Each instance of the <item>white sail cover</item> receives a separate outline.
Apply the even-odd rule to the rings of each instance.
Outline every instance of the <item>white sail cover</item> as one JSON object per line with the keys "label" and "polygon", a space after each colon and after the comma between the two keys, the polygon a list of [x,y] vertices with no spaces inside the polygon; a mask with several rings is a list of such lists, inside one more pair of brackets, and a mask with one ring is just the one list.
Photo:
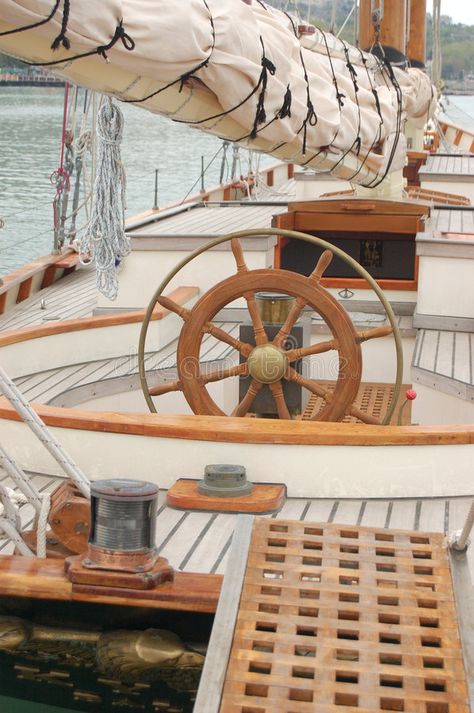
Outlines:
{"label": "white sail cover", "polygon": [[303,34],[292,17],[260,1],[226,0],[15,0],[0,0],[0,50],[35,64],[43,64],[74,83],[95,89],[219,136],[288,161],[326,171],[364,185],[375,185],[389,172],[404,166],[406,150],[403,128],[407,117],[425,123],[434,101],[430,81],[421,70],[393,68],[317,29],[313,35]]}

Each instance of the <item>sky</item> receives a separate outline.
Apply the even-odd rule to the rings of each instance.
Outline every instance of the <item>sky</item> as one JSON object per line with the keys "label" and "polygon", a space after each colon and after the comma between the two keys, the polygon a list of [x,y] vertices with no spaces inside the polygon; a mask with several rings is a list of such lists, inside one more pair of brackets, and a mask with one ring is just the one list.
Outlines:
{"label": "sky", "polygon": [[[462,23],[470,25],[474,25],[474,0],[441,0],[441,14],[451,16],[454,23]],[[427,0],[427,10],[432,13],[432,0]],[[412,0],[412,2],[416,2],[416,0]]]}

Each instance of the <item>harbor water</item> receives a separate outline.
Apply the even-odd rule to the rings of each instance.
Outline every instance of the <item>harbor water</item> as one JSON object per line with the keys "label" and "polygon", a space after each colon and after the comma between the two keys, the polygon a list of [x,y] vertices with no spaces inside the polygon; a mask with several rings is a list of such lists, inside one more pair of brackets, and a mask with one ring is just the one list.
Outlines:
{"label": "harbor water", "polygon": [[[39,256],[50,252],[53,244],[53,212],[52,203],[56,188],[50,184],[50,174],[59,167],[64,93],[63,88],[0,87],[0,218],[5,226],[0,229],[0,276],[5,274]],[[158,205],[182,199],[189,192],[195,193],[200,188],[201,156],[205,167],[211,163],[204,177],[205,189],[219,183],[224,143],[219,139],[127,104],[119,104],[125,118],[122,153],[127,179],[127,216],[153,207],[154,202],[155,170],[158,169]],[[247,170],[247,152],[242,152],[242,170]],[[83,95],[80,91],[77,114],[82,112],[81,100]],[[230,147],[227,153],[229,160],[232,152]],[[224,168],[224,178],[228,168],[228,162]]]}
{"label": "harbor water", "polygon": [[[51,173],[59,167],[64,93],[63,88],[17,87],[0,87],[0,220],[4,227],[0,229],[0,276],[5,274],[51,251],[53,243],[53,201],[55,189],[50,180]],[[203,178],[207,189],[219,182],[222,163],[222,140],[127,104],[120,104],[125,119],[122,155],[127,177],[127,216],[153,207],[154,202],[155,172],[158,168],[158,204],[162,205],[182,199],[187,193],[199,191],[202,159],[205,167],[211,163]],[[445,100],[445,110],[452,120],[461,126],[474,128],[474,96],[453,96]],[[242,153],[242,172],[248,171],[247,151]],[[229,148],[223,177],[228,177],[231,148]],[[81,113],[80,94],[77,113]]]}

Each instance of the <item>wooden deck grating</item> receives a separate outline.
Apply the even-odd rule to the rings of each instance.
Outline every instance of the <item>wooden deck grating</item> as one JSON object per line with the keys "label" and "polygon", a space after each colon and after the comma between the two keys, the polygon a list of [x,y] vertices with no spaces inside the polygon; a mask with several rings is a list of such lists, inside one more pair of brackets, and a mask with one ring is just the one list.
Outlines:
{"label": "wooden deck grating", "polygon": [[404,711],[408,713],[461,713],[470,710],[447,551],[442,534],[437,534],[279,520],[257,519],[254,524],[237,621],[219,713],[287,713],[361,711]]}
{"label": "wooden deck grating", "polygon": [[[361,383],[358,393],[353,405],[357,407],[359,410],[376,419],[382,421],[390,403],[393,394],[394,388],[393,384],[377,383]],[[303,420],[309,420],[319,413],[325,404],[325,402],[322,398],[312,394],[308,400],[307,404],[302,416]],[[405,399],[405,395],[408,385],[403,385],[398,403],[391,421],[392,424],[397,424],[398,414],[401,405]],[[409,425],[411,422],[411,402],[408,402],[402,414],[402,425]],[[344,423],[359,423],[361,422],[357,417],[346,415],[343,420]],[[321,382],[331,393],[335,387],[335,382]]]}

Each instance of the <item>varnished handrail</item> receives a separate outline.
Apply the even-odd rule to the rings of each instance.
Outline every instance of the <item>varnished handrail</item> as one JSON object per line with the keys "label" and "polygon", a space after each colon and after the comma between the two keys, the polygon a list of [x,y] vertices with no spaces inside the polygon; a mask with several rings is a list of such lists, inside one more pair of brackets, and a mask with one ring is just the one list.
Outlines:
{"label": "varnished handrail", "polygon": [[[301,420],[291,421],[283,420],[187,415],[135,413],[98,412],[33,404],[34,408],[47,425],[54,427],[121,434],[203,441],[257,444],[315,445],[360,446],[397,446],[462,445],[474,443],[474,425],[432,426],[375,426],[364,424],[314,422]],[[0,418],[20,422],[19,416],[3,396],[0,400]]]}
{"label": "varnished handrail", "polygon": [[[376,446],[395,445],[458,445],[474,443],[474,425],[426,426],[373,426],[365,424],[331,423],[304,421],[282,421],[266,419],[227,418],[208,416],[161,414],[96,412],[34,404],[34,408],[48,426],[89,431],[206,441],[257,444]],[[32,340],[45,336],[97,328],[142,322],[144,310],[134,311],[24,328],[0,334],[0,347]],[[180,287],[170,294],[176,302],[185,302],[199,292],[196,287]],[[12,421],[20,421],[19,416],[3,396],[0,400],[0,418]],[[153,319],[162,319],[169,311],[159,306],[153,315]]]}

